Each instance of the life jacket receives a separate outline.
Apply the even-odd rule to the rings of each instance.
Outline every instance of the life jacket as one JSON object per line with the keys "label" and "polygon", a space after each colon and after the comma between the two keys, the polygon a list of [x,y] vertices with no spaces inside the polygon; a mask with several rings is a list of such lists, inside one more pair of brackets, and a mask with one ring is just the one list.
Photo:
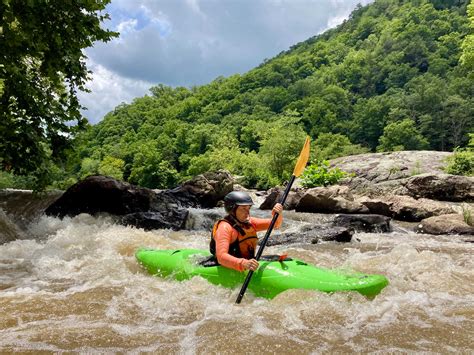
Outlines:
{"label": "life jacket", "polygon": [[228,253],[233,256],[239,258],[251,259],[255,257],[255,252],[258,240],[257,233],[254,227],[249,223],[241,223],[234,217],[228,214],[226,217],[216,222],[211,232],[210,251],[215,257],[216,253],[216,245],[214,236],[220,223],[225,222],[229,223],[238,233],[238,238],[230,244]]}

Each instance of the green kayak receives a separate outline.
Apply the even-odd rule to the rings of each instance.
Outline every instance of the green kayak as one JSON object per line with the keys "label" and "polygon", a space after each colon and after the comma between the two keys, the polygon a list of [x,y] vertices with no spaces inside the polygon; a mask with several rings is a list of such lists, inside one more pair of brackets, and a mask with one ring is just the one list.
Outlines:
{"label": "green kayak", "polygon": [[[375,296],[388,284],[388,280],[382,275],[370,275],[359,273],[349,273],[315,267],[300,260],[288,259],[281,261],[270,258],[266,261],[263,256],[259,261],[260,267],[253,275],[248,287],[256,296],[268,298],[272,298],[284,291],[291,289],[317,290],[326,292],[345,291],[356,291],[366,296],[371,297]],[[163,277],[172,277],[178,280],[185,280],[197,276],[202,277],[214,284],[232,288],[242,287],[247,272],[240,272],[205,261],[211,256],[208,251],[193,249],[169,250],[145,249],[138,249],[135,255],[137,259],[147,270],[151,274]]]}

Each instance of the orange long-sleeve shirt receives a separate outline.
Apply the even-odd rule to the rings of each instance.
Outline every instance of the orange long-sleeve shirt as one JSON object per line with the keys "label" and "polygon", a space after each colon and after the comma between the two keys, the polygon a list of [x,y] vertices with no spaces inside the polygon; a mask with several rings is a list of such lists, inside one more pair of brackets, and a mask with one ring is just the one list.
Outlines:
{"label": "orange long-sleeve shirt", "polygon": [[[228,222],[223,222],[219,224],[214,236],[216,247],[216,256],[219,263],[223,266],[240,271],[244,271],[243,263],[246,259],[242,258],[238,258],[233,256],[228,253],[230,244],[234,242],[238,237],[238,233]],[[249,223],[250,222],[257,232],[268,229],[271,223],[271,219],[265,219],[250,217]],[[282,215],[280,214],[275,224],[275,228],[277,229],[281,226],[283,219]]]}

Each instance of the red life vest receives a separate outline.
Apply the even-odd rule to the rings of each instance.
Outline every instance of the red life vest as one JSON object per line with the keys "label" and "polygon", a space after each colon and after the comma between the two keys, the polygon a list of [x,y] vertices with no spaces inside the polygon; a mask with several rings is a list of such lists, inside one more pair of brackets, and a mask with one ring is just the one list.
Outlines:
{"label": "red life vest", "polygon": [[240,223],[237,219],[229,215],[222,219],[216,222],[211,233],[210,251],[215,257],[216,253],[216,245],[214,236],[220,223],[225,222],[230,224],[238,233],[238,238],[229,245],[229,254],[235,257],[240,258],[250,259],[254,258],[258,240],[257,232],[251,223]]}

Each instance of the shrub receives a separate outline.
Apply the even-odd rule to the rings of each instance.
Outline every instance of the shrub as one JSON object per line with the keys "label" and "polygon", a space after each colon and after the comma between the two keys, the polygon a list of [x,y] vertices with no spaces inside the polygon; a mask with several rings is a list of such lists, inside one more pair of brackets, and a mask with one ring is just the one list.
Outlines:
{"label": "shrub", "polygon": [[453,155],[447,158],[447,165],[444,170],[450,174],[457,175],[474,176],[474,152],[470,150],[466,149],[460,149],[456,148]]}
{"label": "shrub", "polygon": [[330,168],[329,161],[322,161],[315,164],[312,164],[307,167],[301,177],[302,181],[302,186],[308,188],[320,186],[324,186],[333,185],[337,183],[342,179],[351,175],[343,171],[338,168]]}
{"label": "shrub", "polygon": [[453,155],[447,158],[447,165],[444,170],[449,174],[470,176],[474,176],[474,133],[469,133],[470,139],[467,148],[456,148]]}

